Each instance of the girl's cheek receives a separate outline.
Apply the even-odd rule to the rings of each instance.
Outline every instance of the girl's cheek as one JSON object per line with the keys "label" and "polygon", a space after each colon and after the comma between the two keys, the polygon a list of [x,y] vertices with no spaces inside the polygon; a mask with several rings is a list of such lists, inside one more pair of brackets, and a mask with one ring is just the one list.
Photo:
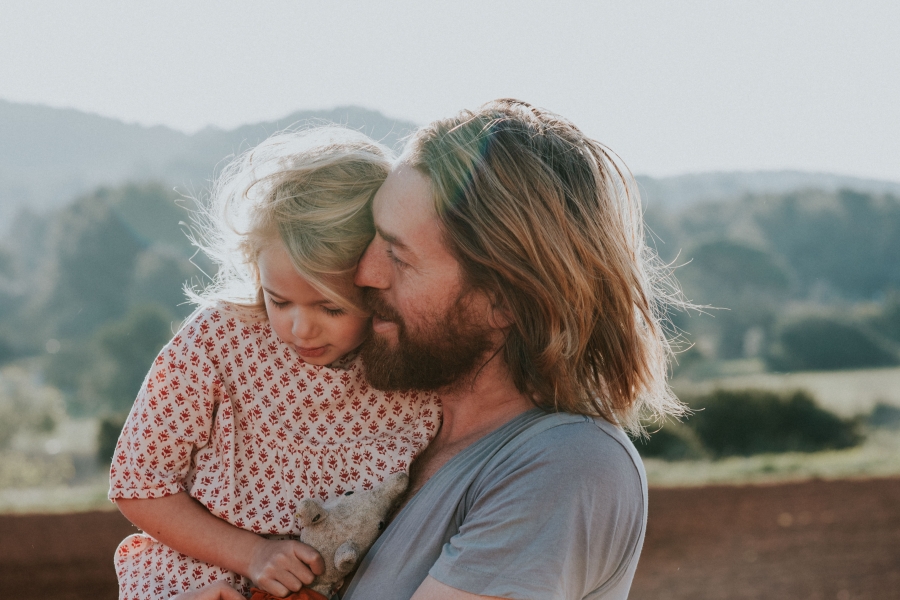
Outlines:
{"label": "girl's cheek", "polygon": [[370,320],[366,318],[353,317],[354,321],[351,331],[353,332],[347,336],[353,338],[356,344],[360,344],[365,336],[368,329]]}

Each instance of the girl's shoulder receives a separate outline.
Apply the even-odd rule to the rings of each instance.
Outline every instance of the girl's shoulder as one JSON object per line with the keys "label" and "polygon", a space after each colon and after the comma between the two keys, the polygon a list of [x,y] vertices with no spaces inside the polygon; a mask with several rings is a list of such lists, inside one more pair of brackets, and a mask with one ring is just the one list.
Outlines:
{"label": "girl's shoulder", "polygon": [[199,306],[183,323],[176,337],[191,339],[203,338],[211,336],[221,336],[223,332],[229,333],[240,332],[242,337],[266,335],[269,329],[269,324],[264,311],[223,301],[217,301]]}

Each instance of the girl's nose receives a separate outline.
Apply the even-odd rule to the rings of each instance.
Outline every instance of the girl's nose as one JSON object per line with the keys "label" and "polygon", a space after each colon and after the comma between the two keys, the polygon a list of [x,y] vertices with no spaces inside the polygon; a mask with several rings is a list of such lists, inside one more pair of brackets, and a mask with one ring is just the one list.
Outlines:
{"label": "girl's nose", "polygon": [[295,338],[303,340],[312,340],[319,332],[319,328],[315,320],[303,315],[299,315],[294,318],[293,322],[292,333]]}

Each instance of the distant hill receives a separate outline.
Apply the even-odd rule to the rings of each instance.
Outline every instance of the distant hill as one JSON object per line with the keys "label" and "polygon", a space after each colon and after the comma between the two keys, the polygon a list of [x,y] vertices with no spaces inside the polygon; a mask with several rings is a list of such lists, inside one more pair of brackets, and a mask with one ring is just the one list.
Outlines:
{"label": "distant hill", "polygon": [[[274,132],[305,121],[335,122],[358,129],[392,147],[417,126],[413,122],[391,119],[378,112],[354,106],[339,107],[332,110],[295,112],[276,121],[249,124],[230,130],[209,127],[191,135],[165,127],[145,127],[71,109],[61,109],[0,101],[0,232],[6,231],[13,216],[23,206],[40,213],[68,203],[78,195],[88,193],[100,185],[118,185],[128,181],[156,180],[191,193],[204,189],[223,160],[252,146]],[[739,198],[747,194],[777,194],[806,189],[819,189],[830,192],[846,188],[868,193],[889,193],[900,196],[900,183],[863,179],[830,174],[789,171],[703,173],[661,178],[638,177],[643,196],[650,203],[677,211],[701,201]]]}
{"label": "distant hill", "polygon": [[396,147],[400,139],[417,127],[414,123],[388,118],[378,112],[351,106],[321,111],[299,111],[275,121],[252,124],[228,130],[210,127],[191,135],[165,127],[144,127],[74,110],[0,101],[0,231],[6,230],[10,220],[21,206],[40,212],[68,203],[77,195],[89,192],[99,185],[114,185],[129,181],[159,180],[189,191],[203,189],[223,159],[251,147],[276,131],[308,121],[337,123],[360,130],[391,147]]}
{"label": "distant hill", "polygon": [[713,172],[658,178],[642,176],[637,177],[642,196],[645,201],[661,204],[667,208],[677,211],[699,202],[735,199],[748,195],[779,194],[812,189],[830,192],[846,189],[872,194],[890,194],[900,197],[900,182],[883,181],[824,173],[793,171],[757,171],[753,172]]}

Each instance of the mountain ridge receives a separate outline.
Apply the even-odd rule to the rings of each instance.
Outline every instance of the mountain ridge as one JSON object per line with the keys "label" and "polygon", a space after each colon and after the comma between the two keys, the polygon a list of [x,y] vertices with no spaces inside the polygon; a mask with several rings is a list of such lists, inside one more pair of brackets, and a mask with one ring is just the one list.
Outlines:
{"label": "mountain ridge", "polygon": [[232,129],[208,127],[191,134],[159,125],[148,127],[77,110],[11,102],[0,100],[0,223],[8,225],[16,211],[26,208],[39,213],[61,206],[99,186],[154,180],[188,189],[205,188],[222,161],[255,145],[272,133],[308,122],[333,122],[359,130],[390,147],[396,147],[401,139],[417,126],[411,122],[389,118],[376,111],[354,106],[343,106],[328,110],[297,111],[279,119],[243,125]]}
{"label": "mountain ridge", "polygon": [[715,171],[656,178],[640,175],[636,176],[644,202],[659,202],[671,210],[680,210],[692,205],[707,201],[717,201],[737,199],[749,195],[779,194],[814,189],[830,192],[846,189],[877,195],[886,194],[900,196],[900,182],[865,178],[824,172],[815,172],[783,169],[779,170],[728,171]]}
{"label": "mountain ridge", "polygon": [[[258,143],[274,132],[306,122],[336,122],[362,131],[396,150],[404,136],[415,130],[416,124],[410,121],[389,118],[377,111],[349,105],[326,110],[300,110],[278,119],[242,125],[231,129],[208,127],[189,134],[163,125],[144,126],[70,108],[58,108],[0,100],[0,232],[7,229],[17,211],[25,209],[40,213],[67,204],[77,196],[102,185],[117,185],[130,181],[158,181],[187,190],[204,189],[226,159]],[[695,173],[666,177],[636,176],[645,202],[676,211],[700,202],[740,198],[748,194],[782,193],[812,188],[830,191],[846,188],[868,193],[900,195],[900,183],[826,173],[781,170],[777,171],[730,171]]]}

